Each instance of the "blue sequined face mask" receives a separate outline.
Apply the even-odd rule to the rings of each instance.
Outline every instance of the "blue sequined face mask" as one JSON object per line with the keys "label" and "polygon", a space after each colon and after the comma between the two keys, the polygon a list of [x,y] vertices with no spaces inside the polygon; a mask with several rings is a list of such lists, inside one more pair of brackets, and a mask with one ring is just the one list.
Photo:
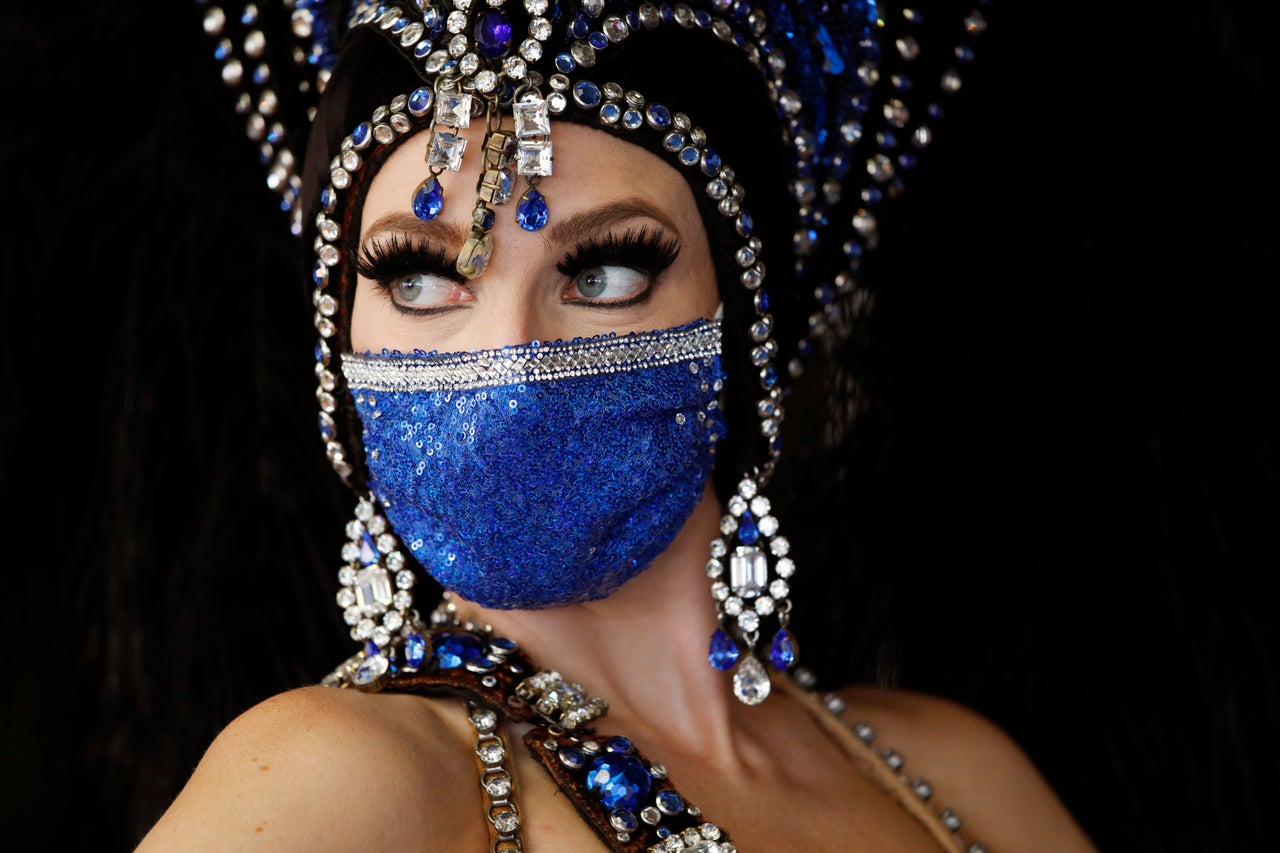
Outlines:
{"label": "blue sequined face mask", "polygon": [[721,387],[719,322],[701,321],[657,332],[533,344],[464,353],[346,355],[342,365],[360,416],[371,487],[399,537],[431,576],[461,597],[493,609],[538,609],[603,598],[648,566],[670,544],[703,495],[716,443],[726,430],[716,398]]}

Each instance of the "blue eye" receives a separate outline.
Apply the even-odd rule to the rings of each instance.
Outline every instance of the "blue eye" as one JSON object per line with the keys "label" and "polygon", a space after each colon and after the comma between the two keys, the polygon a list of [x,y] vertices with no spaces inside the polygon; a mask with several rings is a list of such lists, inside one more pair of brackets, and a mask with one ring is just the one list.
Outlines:
{"label": "blue eye", "polygon": [[458,283],[427,273],[416,273],[399,277],[390,284],[395,303],[418,307],[424,307],[446,302],[458,301],[458,291],[462,290]]}
{"label": "blue eye", "polygon": [[573,281],[568,295],[570,299],[577,298],[589,300],[610,300],[625,299],[641,293],[649,284],[650,277],[644,273],[626,266],[616,265],[601,265],[589,268],[578,274]]}

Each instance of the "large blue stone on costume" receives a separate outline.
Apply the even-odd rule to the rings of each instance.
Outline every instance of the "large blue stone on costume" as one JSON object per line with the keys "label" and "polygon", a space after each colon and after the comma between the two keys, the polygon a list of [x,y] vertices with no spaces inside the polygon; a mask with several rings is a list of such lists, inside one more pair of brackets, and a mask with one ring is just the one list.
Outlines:
{"label": "large blue stone on costume", "polygon": [[458,668],[486,658],[487,646],[484,640],[477,635],[469,632],[456,632],[446,631],[434,636],[432,642],[433,647],[440,669]]}
{"label": "large blue stone on costume", "polygon": [[609,808],[618,808],[634,811],[639,809],[648,796],[651,786],[651,776],[640,760],[630,754],[606,753],[598,757],[591,763],[586,780],[587,788],[595,794],[602,804]]}

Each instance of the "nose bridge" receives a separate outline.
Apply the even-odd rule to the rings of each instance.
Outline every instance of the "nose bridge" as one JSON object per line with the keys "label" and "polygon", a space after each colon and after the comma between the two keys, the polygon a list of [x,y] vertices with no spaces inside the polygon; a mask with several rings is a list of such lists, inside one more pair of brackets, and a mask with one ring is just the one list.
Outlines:
{"label": "nose bridge", "polygon": [[494,349],[553,337],[554,318],[548,316],[549,309],[541,295],[531,267],[511,265],[504,269],[489,269],[478,282],[477,307],[474,311],[471,344],[475,349]]}

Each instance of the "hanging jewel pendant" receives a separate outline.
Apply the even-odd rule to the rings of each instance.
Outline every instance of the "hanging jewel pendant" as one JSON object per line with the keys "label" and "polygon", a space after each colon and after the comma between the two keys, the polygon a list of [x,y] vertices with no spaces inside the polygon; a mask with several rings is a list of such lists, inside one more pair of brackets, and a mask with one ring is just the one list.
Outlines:
{"label": "hanging jewel pendant", "polygon": [[421,182],[415,191],[412,200],[412,208],[415,215],[420,219],[426,221],[434,220],[442,212],[444,201],[444,190],[434,173]]}
{"label": "hanging jewel pendant", "polygon": [[767,672],[754,653],[749,653],[738,665],[733,677],[733,688],[735,696],[746,705],[757,705],[764,701],[769,695],[771,691],[771,682]]}
{"label": "hanging jewel pendant", "polygon": [[529,190],[524,193],[518,202],[516,215],[517,223],[526,231],[538,231],[548,223],[549,211],[545,199],[532,184]]}

